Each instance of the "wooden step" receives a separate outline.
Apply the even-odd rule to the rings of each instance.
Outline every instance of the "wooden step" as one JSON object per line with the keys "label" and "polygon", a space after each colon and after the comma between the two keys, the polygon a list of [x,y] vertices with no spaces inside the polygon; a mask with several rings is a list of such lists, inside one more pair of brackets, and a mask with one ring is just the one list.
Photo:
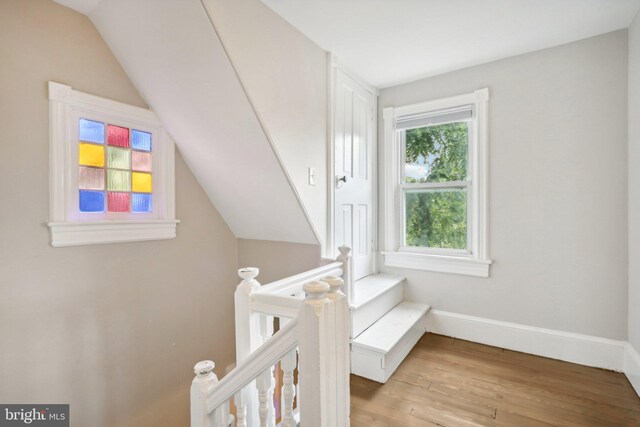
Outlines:
{"label": "wooden step", "polygon": [[390,274],[374,274],[366,277],[355,282],[353,286],[353,293],[350,304],[351,318],[351,339],[359,335],[398,304],[404,299],[404,293],[403,286],[405,278],[401,276]]}
{"label": "wooden step", "polygon": [[427,304],[405,301],[400,303],[354,339],[351,343],[351,369],[353,374],[383,383],[390,377],[411,350],[426,330],[426,314],[430,308]]}

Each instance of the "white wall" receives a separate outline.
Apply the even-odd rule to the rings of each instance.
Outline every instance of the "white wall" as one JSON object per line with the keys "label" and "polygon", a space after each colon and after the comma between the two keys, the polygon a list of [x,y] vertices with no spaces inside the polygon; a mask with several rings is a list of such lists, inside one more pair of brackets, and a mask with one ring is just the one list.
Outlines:
{"label": "white wall", "polygon": [[49,246],[49,231],[45,224],[49,214],[49,110],[47,82],[53,80],[87,92],[143,107],[147,107],[87,17],[48,0],[1,0],[0,9],[0,195],[0,403],[70,403],[72,427],[172,427],[189,425],[189,390],[194,362],[205,359],[215,359],[219,375],[234,360],[233,293],[239,280],[236,273],[236,239],[180,156],[176,155],[176,212],[180,222],[175,240],[56,248]]}
{"label": "white wall", "polygon": [[628,147],[629,151],[629,265],[628,330],[629,340],[636,350],[640,353],[640,14],[638,14],[629,29],[629,78],[628,82],[629,88],[628,96],[629,108],[629,143]]}
{"label": "white wall", "polygon": [[409,277],[408,298],[430,303],[436,309],[504,321],[623,340],[627,337],[627,31],[623,30],[588,39],[382,90],[379,99],[379,111],[388,106],[397,106],[469,92],[484,87],[490,88],[490,241],[490,255],[494,262],[489,279],[404,270],[394,270]]}
{"label": "white wall", "polygon": [[[326,136],[327,116],[327,63],[326,52],[283,19],[259,0],[209,0],[207,4],[214,10],[213,17],[221,39],[228,51],[230,57],[255,106],[265,123],[269,133],[321,240],[325,241],[327,230],[327,140]],[[316,168],[316,186],[308,185],[308,167]]]}

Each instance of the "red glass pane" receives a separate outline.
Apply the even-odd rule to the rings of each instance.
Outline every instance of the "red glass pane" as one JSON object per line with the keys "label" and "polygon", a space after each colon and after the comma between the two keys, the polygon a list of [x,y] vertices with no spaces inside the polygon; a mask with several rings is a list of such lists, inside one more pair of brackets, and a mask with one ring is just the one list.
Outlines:
{"label": "red glass pane", "polygon": [[130,212],[130,193],[108,192],[108,212]]}
{"label": "red glass pane", "polygon": [[130,146],[129,137],[129,130],[130,129],[112,125],[108,125],[107,130],[108,141],[108,145],[128,148]]}

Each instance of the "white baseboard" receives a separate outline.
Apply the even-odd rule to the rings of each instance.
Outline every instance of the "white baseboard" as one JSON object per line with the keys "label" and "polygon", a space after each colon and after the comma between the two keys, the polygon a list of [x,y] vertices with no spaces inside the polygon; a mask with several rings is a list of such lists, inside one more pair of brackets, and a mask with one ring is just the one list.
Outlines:
{"label": "white baseboard", "polygon": [[625,360],[625,366],[624,371],[627,377],[638,395],[640,396],[640,354],[630,343],[626,343]]}
{"label": "white baseboard", "polygon": [[[631,356],[630,346],[627,342],[549,329],[535,327],[431,309],[427,316],[427,331],[493,346],[589,366],[607,369],[622,372],[627,372],[626,366],[635,366],[636,373],[640,373],[640,358],[634,351],[636,359]],[[636,382],[634,386],[638,392],[640,383]]]}

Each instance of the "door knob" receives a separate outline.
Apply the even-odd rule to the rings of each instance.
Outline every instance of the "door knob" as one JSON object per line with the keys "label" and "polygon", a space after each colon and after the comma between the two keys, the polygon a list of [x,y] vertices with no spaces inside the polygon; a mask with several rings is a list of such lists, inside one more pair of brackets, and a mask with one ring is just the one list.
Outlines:
{"label": "door knob", "polygon": [[345,175],[341,176],[336,176],[336,186],[337,188],[341,188],[347,181],[347,176]]}

